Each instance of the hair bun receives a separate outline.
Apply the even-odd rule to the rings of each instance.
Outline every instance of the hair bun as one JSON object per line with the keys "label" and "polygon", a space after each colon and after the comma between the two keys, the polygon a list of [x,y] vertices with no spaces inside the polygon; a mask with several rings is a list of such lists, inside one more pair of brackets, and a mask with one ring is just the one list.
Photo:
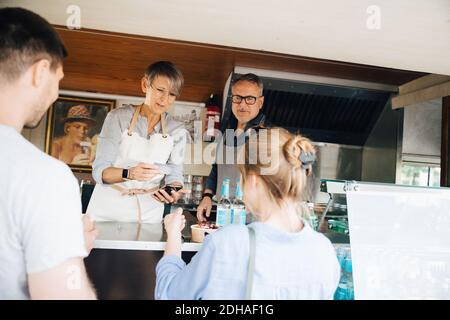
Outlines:
{"label": "hair bun", "polygon": [[301,149],[299,144],[300,140],[300,137],[296,136],[294,136],[288,140],[284,145],[283,148],[283,152],[285,156],[287,161],[295,168],[297,168],[301,166],[301,162],[299,158],[299,157],[301,153]]}
{"label": "hair bun", "polygon": [[315,154],[316,152],[314,147],[308,139],[299,135],[295,135],[286,142],[283,147],[283,151],[286,158],[289,163],[295,168],[303,167],[308,169],[315,160],[316,158]]}

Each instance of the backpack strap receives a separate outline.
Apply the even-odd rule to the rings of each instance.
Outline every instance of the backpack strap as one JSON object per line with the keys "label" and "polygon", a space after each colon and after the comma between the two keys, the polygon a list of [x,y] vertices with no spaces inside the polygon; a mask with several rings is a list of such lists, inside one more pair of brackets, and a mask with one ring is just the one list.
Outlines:
{"label": "backpack strap", "polygon": [[255,253],[256,249],[255,238],[255,231],[252,227],[248,227],[249,237],[249,260],[247,272],[247,277],[246,290],[245,299],[247,300],[251,300],[252,291],[255,265]]}

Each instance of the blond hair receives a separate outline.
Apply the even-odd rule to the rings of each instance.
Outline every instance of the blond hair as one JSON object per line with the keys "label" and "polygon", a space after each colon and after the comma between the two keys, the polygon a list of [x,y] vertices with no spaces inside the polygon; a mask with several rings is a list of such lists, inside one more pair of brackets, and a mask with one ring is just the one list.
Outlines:
{"label": "blond hair", "polygon": [[[255,138],[258,152],[256,156],[249,140],[243,149],[244,164],[237,165],[242,175],[242,181],[244,184],[249,174],[256,174],[262,181],[268,197],[271,202],[281,206],[284,201],[289,200],[294,201],[299,204],[303,201],[307,200],[308,192],[306,192],[307,178],[312,172],[312,163],[303,163],[300,157],[302,152],[315,156],[316,150],[309,139],[301,135],[289,133],[287,130],[280,128],[272,128],[268,129],[260,129]],[[300,205],[298,210],[301,217],[306,218],[306,213],[304,205]],[[271,174],[263,174],[264,170],[271,166]],[[271,160],[268,162],[264,159],[261,152],[265,152],[265,157]]]}

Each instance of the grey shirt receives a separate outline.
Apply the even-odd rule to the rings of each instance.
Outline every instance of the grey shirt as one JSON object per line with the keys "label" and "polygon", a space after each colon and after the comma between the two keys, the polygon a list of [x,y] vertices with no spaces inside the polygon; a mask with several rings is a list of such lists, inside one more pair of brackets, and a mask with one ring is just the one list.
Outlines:
{"label": "grey shirt", "polygon": [[[111,111],[107,116],[105,120],[98,140],[98,144],[96,153],[96,157],[93,164],[93,177],[97,183],[103,184],[102,177],[103,170],[109,167],[112,167],[118,155],[121,139],[123,132],[129,128],[135,109],[132,105],[125,105]],[[174,161],[172,154],[167,163],[171,172],[165,176],[165,183],[168,184],[175,182],[183,183],[183,161]],[[141,136],[150,139],[151,136],[161,131],[161,127],[160,122],[156,124],[155,128],[150,135],[147,135],[148,127],[147,118],[139,115],[133,130]],[[180,130],[185,130],[184,124],[171,118],[167,113],[162,114],[166,120],[166,130],[169,135],[172,135]],[[174,139],[174,150],[185,150],[186,139]],[[178,145],[179,144],[184,144],[184,146]]]}
{"label": "grey shirt", "polygon": [[39,150],[11,127],[0,125],[0,145],[3,151],[0,161],[0,300],[9,299],[26,299],[30,298],[27,279],[29,274],[42,272],[53,268],[72,258],[81,258],[87,255],[84,243],[81,210],[82,212],[78,183],[68,166]]}

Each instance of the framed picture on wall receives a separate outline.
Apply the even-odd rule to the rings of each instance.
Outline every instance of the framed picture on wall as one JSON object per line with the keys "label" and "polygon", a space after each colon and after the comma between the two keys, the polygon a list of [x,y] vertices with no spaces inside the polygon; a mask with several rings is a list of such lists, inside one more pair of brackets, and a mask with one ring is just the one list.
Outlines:
{"label": "framed picture on wall", "polygon": [[54,103],[49,110],[46,130],[45,149],[47,153],[69,165],[73,170],[90,172],[92,169],[92,164],[95,158],[98,136],[100,132],[107,113],[113,109],[115,105],[115,100],[96,99],[72,97],[60,97]]}
{"label": "framed picture on wall", "polygon": [[202,132],[204,115],[205,109],[203,104],[198,104],[189,103],[191,104],[174,103],[174,105],[170,108],[169,113],[173,119],[184,123],[185,127],[189,134],[188,142],[194,144],[202,140]]}

